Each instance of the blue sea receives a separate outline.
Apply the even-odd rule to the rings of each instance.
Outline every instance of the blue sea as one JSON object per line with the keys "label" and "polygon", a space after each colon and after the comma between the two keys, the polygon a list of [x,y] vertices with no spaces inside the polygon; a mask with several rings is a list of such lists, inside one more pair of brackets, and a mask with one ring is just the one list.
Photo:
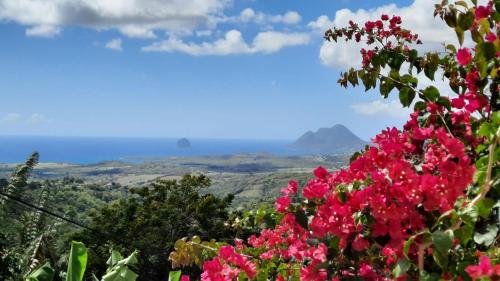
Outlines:
{"label": "blue sea", "polygon": [[225,155],[243,153],[269,153],[277,155],[298,155],[303,153],[290,147],[291,140],[234,140],[212,139],[189,139],[191,148],[177,148],[177,139],[169,138],[117,138],[95,137],[51,137],[29,136],[0,136],[0,163],[19,163],[25,160],[31,152],[36,151],[40,152],[40,162],[59,162],[79,164],[89,164],[113,160],[132,162],[140,162],[164,157],[183,156],[204,156]]}

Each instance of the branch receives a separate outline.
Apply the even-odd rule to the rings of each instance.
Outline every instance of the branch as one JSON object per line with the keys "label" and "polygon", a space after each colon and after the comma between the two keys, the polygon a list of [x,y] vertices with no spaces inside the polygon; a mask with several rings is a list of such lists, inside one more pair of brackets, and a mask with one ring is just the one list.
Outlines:
{"label": "branch", "polygon": [[[478,204],[482,199],[484,199],[490,190],[493,182],[491,179],[494,162],[494,156],[495,150],[499,142],[500,128],[499,128],[496,133],[495,139],[489,147],[488,163],[485,182],[481,190],[480,194],[473,199],[469,204],[469,205],[473,206]],[[419,245],[418,254],[418,264],[419,270],[423,270],[423,265],[424,251],[431,246],[432,246],[432,242],[428,242],[423,244]],[[462,225],[463,221],[461,218],[456,223],[449,228],[449,230],[455,231]]]}
{"label": "branch", "polygon": [[[391,77],[386,76],[379,73],[379,76],[390,80],[399,84],[403,86],[407,87],[411,89],[417,93],[422,94],[420,95],[424,97],[423,99],[428,102],[430,101],[426,99],[422,91],[408,84],[406,84],[398,80],[394,79]],[[437,114],[440,118],[449,134],[453,136],[454,136],[451,130],[448,126],[445,120],[443,115],[439,112],[437,112]]]}

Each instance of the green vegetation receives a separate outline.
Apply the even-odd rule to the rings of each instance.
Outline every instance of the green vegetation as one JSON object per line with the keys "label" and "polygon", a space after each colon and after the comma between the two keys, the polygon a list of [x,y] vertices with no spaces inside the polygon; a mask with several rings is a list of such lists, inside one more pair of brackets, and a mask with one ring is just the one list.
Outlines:
{"label": "green vegetation", "polygon": [[170,266],[167,257],[172,250],[176,239],[187,236],[198,235],[206,239],[211,238],[223,239],[232,237],[230,230],[225,224],[229,217],[228,208],[233,198],[232,194],[220,199],[210,194],[200,195],[200,190],[210,185],[210,180],[204,175],[195,176],[187,175],[180,180],[161,180],[150,185],[130,190],[134,196],[107,205],[99,211],[90,212],[90,222],[89,227],[93,230],[85,230],[76,234],[73,238],[83,242],[89,247],[92,264],[91,268],[99,273],[103,272],[105,263],[110,247],[125,252],[139,251],[139,273],[141,280],[167,280],[167,270]]}
{"label": "green vegetation", "polygon": [[[108,276],[110,263],[108,258],[111,251],[114,260],[122,260],[118,252],[135,253],[133,259],[137,260],[135,268],[140,280],[167,280],[170,264],[168,257],[173,248],[175,241],[183,237],[198,235],[205,239],[212,237],[223,240],[234,236],[235,232],[227,222],[230,218],[229,208],[234,197],[230,194],[220,198],[208,193],[207,189],[211,184],[211,180],[205,175],[186,175],[179,179],[159,179],[139,187],[130,188],[119,185],[90,184],[76,178],[66,177],[58,179],[27,181],[37,162],[38,154],[34,153],[24,164],[17,167],[9,180],[0,180],[0,190],[2,199],[0,211],[0,280],[64,280],[65,276],[85,271],[85,268],[67,263],[67,254],[71,239],[85,242],[85,260],[88,254],[87,275]],[[73,244],[69,259],[83,251],[81,244]],[[199,275],[199,268],[192,272]],[[102,280],[123,280],[121,279],[106,279]]]}

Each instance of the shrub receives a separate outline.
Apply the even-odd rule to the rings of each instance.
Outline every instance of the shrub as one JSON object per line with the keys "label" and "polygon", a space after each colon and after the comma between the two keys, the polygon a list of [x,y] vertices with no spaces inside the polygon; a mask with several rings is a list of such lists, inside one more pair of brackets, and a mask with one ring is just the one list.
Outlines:
{"label": "shrub", "polygon": [[[264,229],[259,235],[250,237],[245,243],[236,239],[235,246],[216,242],[184,241],[171,258],[183,257],[183,265],[193,261],[203,266],[202,280],[472,280],[480,278],[496,280],[500,277],[498,238],[499,178],[499,152],[498,148],[500,117],[499,107],[500,3],[491,1],[483,7],[474,1],[471,7],[462,0],[450,5],[446,0],[436,6],[434,16],[442,18],[456,33],[461,46],[447,45],[444,52],[419,53],[415,46],[422,43],[416,34],[402,27],[402,18],[382,14],[379,20],[358,24],[351,21],[348,27],[327,30],[325,40],[365,41],[369,48],[361,50],[362,67],[342,73],[339,83],[344,87],[362,85],[368,90],[378,87],[384,99],[396,91],[402,105],[415,107],[403,129],[387,128],[373,139],[374,145],[355,155],[348,168],[331,173],[319,166],[314,172],[315,177],[303,187],[303,199],[297,203],[297,183],[292,181],[282,192],[275,205],[282,218],[274,228]],[[422,75],[435,82],[436,75],[442,75],[451,88],[443,95],[436,86],[421,87]],[[473,46],[463,46],[466,34],[472,37]]]}

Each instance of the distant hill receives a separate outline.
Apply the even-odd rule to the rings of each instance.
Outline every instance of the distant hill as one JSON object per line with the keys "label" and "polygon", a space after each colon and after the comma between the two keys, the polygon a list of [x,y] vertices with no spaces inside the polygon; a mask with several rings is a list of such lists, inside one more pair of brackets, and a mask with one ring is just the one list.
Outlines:
{"label": "distant hill", "polygon": [[180,148],[190,148],[191,146],[191,145],[190,141],[186,138],[182,138],[177,141],[177,147]]}
{"label": "distant hill", "polygon": [[361,149],[369,143],[362,140],[343,125],[337,124],[330,128],[319,128],[316,132],[308,131],[296,140],[291,146],[295,148],[306,150],[318,153],[351,153]]}

